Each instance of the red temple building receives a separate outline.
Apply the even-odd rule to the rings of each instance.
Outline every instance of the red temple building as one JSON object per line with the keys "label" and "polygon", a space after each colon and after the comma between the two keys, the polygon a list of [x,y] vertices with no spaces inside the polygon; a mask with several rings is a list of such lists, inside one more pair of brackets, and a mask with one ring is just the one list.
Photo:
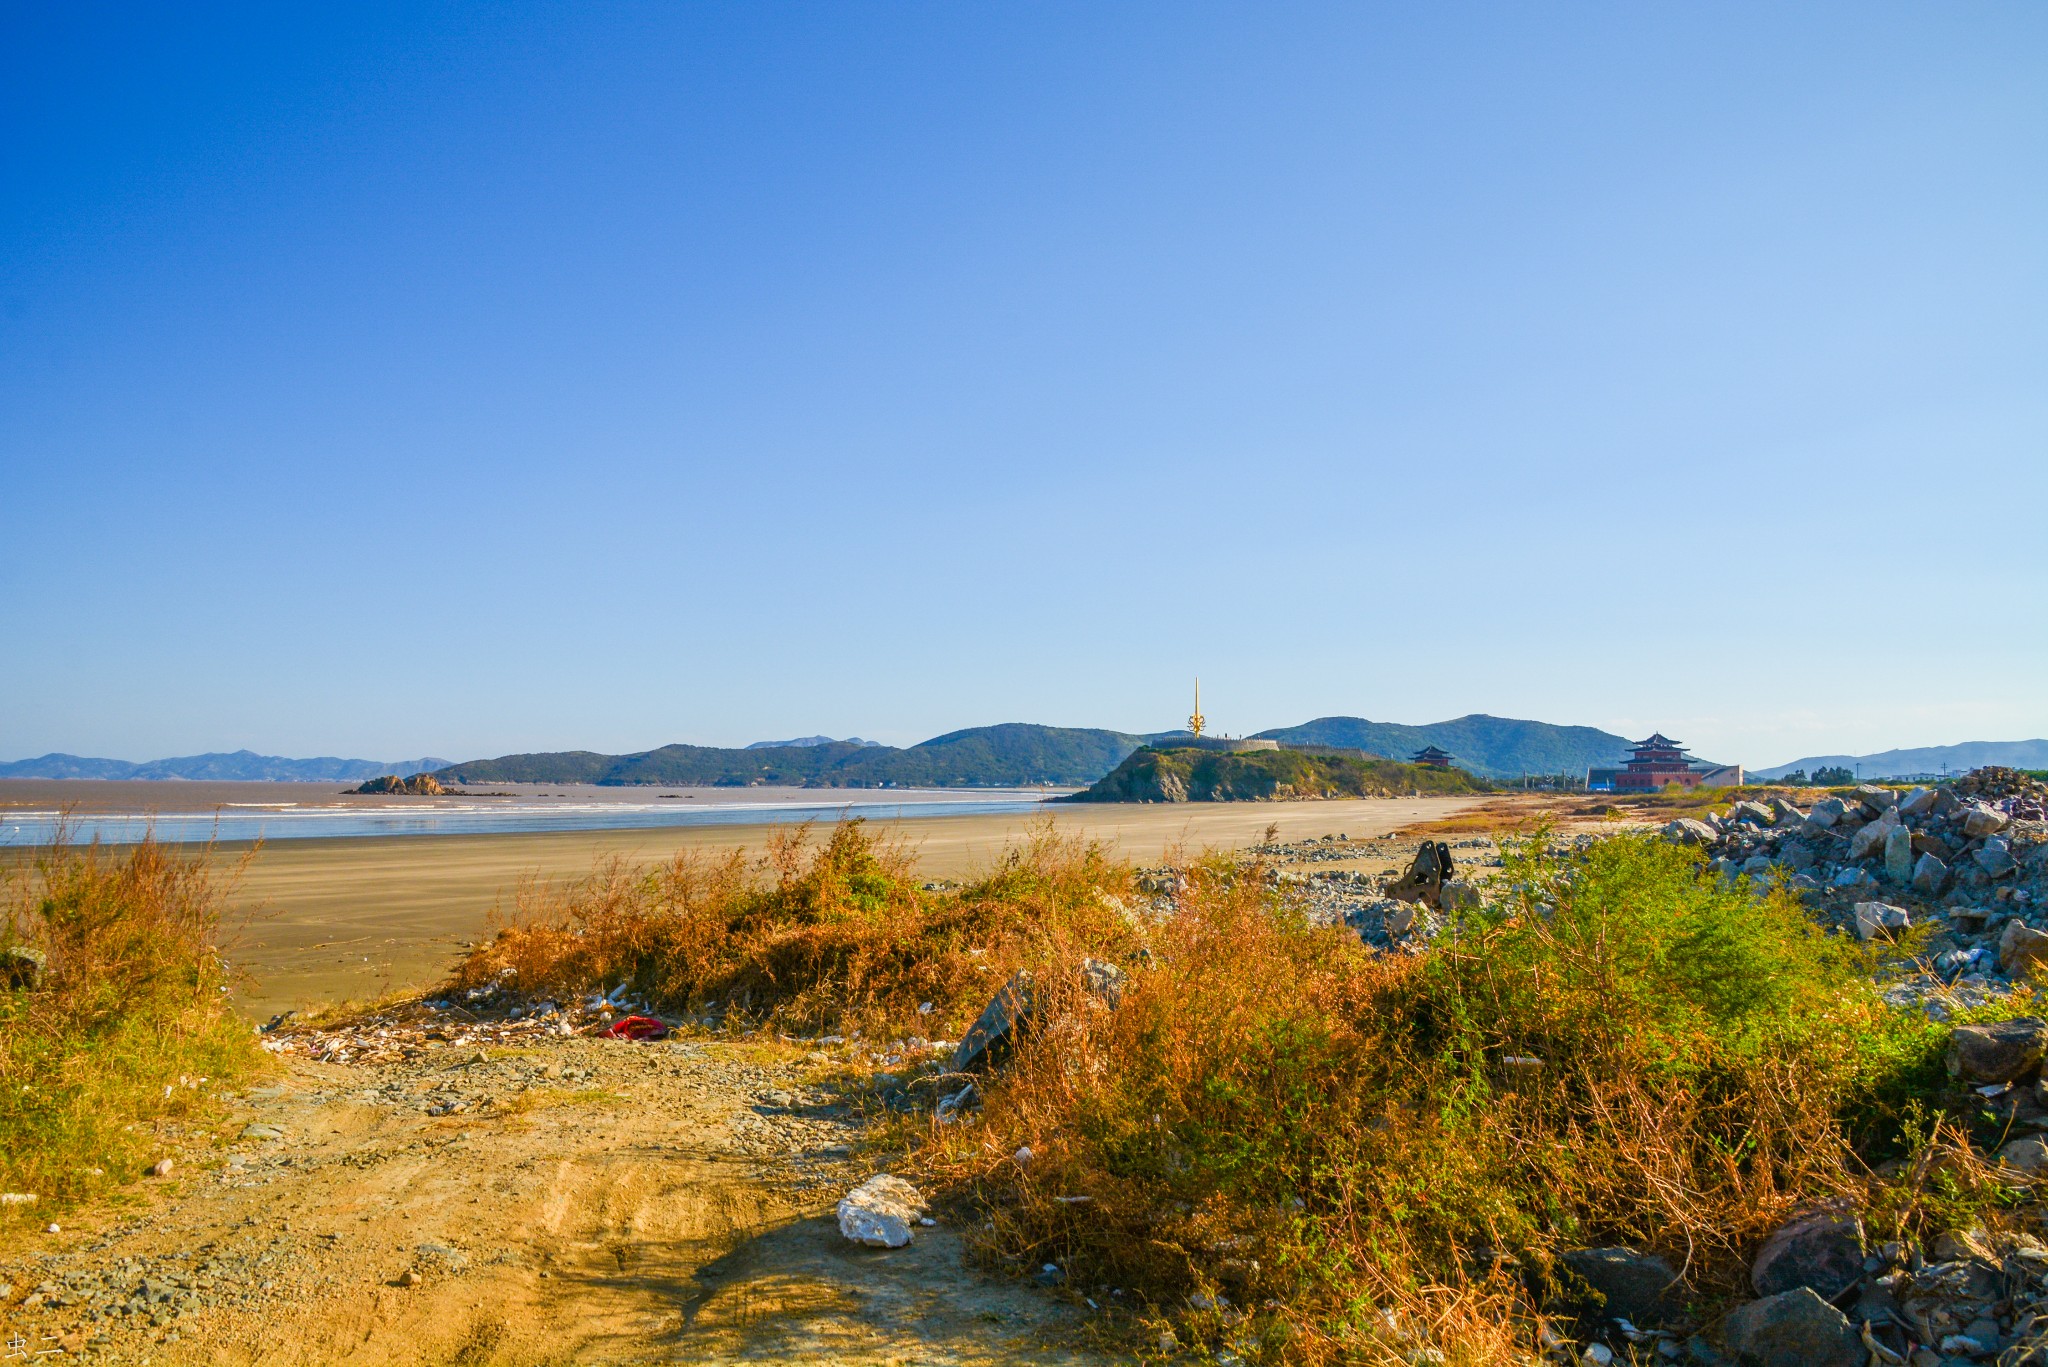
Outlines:
{"label": "red temple building", "polygon": [[1688,788],[1699,784],[1705,776],[1685,753],[1682,745],[1659,732],[1631,746],[1632,754],[1612,780],[1614,791],[1656,791],[1673,782]]}
{"label": "red temple building", "polygon": [[1432,768],[1445,769],[1452,767],[1455,757],[1435,746],[1431,745],[1411,756],[1410,762],[1416,764]]}

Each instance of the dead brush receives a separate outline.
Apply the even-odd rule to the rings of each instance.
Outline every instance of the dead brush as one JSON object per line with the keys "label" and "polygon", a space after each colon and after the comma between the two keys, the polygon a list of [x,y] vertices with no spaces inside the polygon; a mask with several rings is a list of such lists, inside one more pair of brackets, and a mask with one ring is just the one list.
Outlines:
{"label": "dead brush", "polygon": [[504,984],[527,996],[581,992],[627,983],[657,1005],[809,1030],[900,1027],[928,1035],[964,1028],[1013,970],[1046,961],[1056,945],[1076,944],[1114,957],[1134,945],[1132,928],[1104,895],[1129,888],[1131,873],[1094,845],[1061,837],[1046,822],[966,888],[927,892],[913,876],[910,851],[876,840],[859,820],[849,820],[817,842],[808,824],[776,837],[765,857],[684,855],[648,870],[610,860],[576,883],[522,885],[515,913],[459,966],[454,987]]}
{"label": "dead brush", "polygon": [[1056,1265],[1098,1303],[1115,1288],[1141,1319],[1165,1317],[1190,1336],[1281,1361],[1413,1361],[1423,1349],[1465,1362],[1527,1361],[1557,1290],[1552,1261],[1565,1248],[1624,1243],[1667,1256],[1704,1310],[1737,1293],[1756,1240],[1797,1206],[1868,1200],[1868,1135],[1891,1134],[1930,1080],[1928,1022],[1884,1007],[1854,950],[1819,934],[1791,902],[1700,877],[1683,850],[1625,835],[1572,858],[1544,854],[1541,839],[1510,853],[1507,875],[1517,890],[1417,956],[1373,955],[1345,930],[1312,927],[1254,876],[1215,863],[1189,869],[1176,913],[1150,931],[1149,954],[1113,1015],[1066,1002],[1058,1025],[1027,1037],[1008,1071],[991,1081],[979,1123],[933,1127],[926,1163],[987,1214],[981,1253],[996,1266]]}
{"label": "dead brush", "polygon": [[36,983],[0,989],[0,1178],[9,1190],[34,1192],[48,1202],[63,1202],[133,1177],[154,1140],[147,1122],[204,1107],[203,1078],[216,1089],[262,1064],[251,1028],[232,1011],[220,945],[227,904],[239,866],[224,870],[209,848],[187,853],[148,839],[119,852],[61,838],[9,872],[0,894],[0,945],[30,948],[44,957]]}

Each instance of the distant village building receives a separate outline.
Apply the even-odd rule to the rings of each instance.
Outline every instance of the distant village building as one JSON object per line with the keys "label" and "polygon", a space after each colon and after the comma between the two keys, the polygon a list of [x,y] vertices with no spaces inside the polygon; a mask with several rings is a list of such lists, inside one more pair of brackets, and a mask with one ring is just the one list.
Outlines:
{"label": "distant village building", "polygon": [[1696,761],[1686,754],[1683,745],[1658,732],[1631,747],[1631,757],[1618,768],[1588,768],[1587,787],[1590,791],[1643,792],[1658,791],[1672,783],[1687,788],[1702,786],[1737,786],[1744,782],[1743,768],[1739,765],[1717,766]]}
{"label": "distant village building", "polygon": [[1410,757],[1410,763],[1440,769],[1447,769],[1453,766],[1454,756],[1431,744]]}

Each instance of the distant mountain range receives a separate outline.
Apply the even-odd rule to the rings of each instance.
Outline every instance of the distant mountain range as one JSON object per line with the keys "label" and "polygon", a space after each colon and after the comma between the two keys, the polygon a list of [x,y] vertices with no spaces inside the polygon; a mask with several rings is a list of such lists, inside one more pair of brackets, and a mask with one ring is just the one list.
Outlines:
{"label": "distant mountain range", "polygon": [[[822,735],[780,741],[757,741],[743,748],[750,750],[811,747],[841,743],[830,737]],[[868,747],[880,746],[878,742],[867,741],[857,737],[848,737],[844,743]]]}
{"label": "distant mountain range", "polygon": [[300,759],[260,755],[245,749],[230,753],[213,753],[143,762],[134,762],[54,753],[31,759],[0,763],[0,778],[37,779],[79,779],[355,782],[390,774],[402,777],[443,768],[451,762],[434,757],[397,761],[377,761],[331,757]]}
{"label": "distant mountain range", "polygon": [[1053,785],[1082,787],[1102,777],[1141,743],[1141,738],[1105,730],[1061,728],[1015,723],[952,732],[904,749],[851,740],[738,749],[677,745],[626,755],[567,752],[515,755],[450,765],[436,772],[437,779],[462,783],[519,782],[730,786],[755,784],[827,787],[913,787]]}
{"label": "distant mountain range", "polygon": [[2048,769],[2048,738],[2007,742],[1976,741],[1943,746],[1891,750],[1867,755],[1826,755],[1805,757],[1780,766],[1752,771],[1754,777],[1773,780],[1793,771],[1811,772],[1822,767],[1846,768],[1866,779],[1961,772],[1991,764],[2024,769]]}
{"label": "distant mountain range", "polygon": [[1431,744],[1451,754],[1458,766],[1488,778],[1513,778],[1531,774],[1583,774],[1587,768],[1617,765],[1629,755],[1628,739],[1590,727],[1567,726],[1473,714],[1452,720],[1418,726],[1378,722],[1352,717],[1324,717],[1296,726],[1263,731],[1256,734],[1289,745],[1322,745],[1358,749],[1404,761]]}
{"label": "distant mountain range", "polygon": [[[0,778],[358,782],[388,774],[404,777],[428,771],[447,783],[515,782],[721,786],[758,784],[819,787],[1088,786],[1102,779],[1143,744],[1170,745],[1187,737],[1185,730],[1146,734],[1013,723],[954,731],[906,748],[818,736],[732,748],[673,745],[622,756],[577,751],[511,755],[458,763],[431,757],[403,761],[263,756],[246,750],[137,763],[60,754],[0,764]],[[1475,714],[1434,724],[1407,725],[1333,716],[1257,734],[1285,744],[1340,747],[1403,760],[1431,744],[1450,753],[1460,767],[1492,780],[1616,765],[1627,757],[1628,739],[1602,730]],[[1812,756],[1753,773],[1762,780],[1823,766],[1860,767],[1864,778],[1961,771],[1987,764],[2048,769],[2048,739],[2012,742],[1978,742],[1862,755]]]}
{"label": "distant mountain range", "polygon": [[[436,772],[437,779],[460,783],[514,782],[699,785],[760,784],[833,787],[1058,786],[1086,786],[1100,780],[1143,744],[1170,744],[1188,737],[1185,731],[1145,734],[1014,723],[957,731],[905,748],[823,738],[734,749],[677,745],[626,755],[568,752],[516,755],[454,764]],[[1474,715],[1447,722],[1411,727],[1338,716],[1260,734],[1283,742],[1351,748],[1402,760],[1431,743],[1452,753],[1461,767],[1495,779],[1531,773],[1582,772],[1588,766],[1618,763],[1627,753],[1626,738],[1588,728]]]}

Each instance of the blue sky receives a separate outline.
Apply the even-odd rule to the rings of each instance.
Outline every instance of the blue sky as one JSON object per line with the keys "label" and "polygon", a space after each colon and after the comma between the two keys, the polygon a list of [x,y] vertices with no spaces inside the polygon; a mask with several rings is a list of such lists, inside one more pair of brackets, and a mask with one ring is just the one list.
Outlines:
{"label": "blue sky", "polygon": [[1808,753],[2048,735],[2048,10],[2038,5],[940,4],[7,8],[0,38],[0,759],[57,749],[138,758],[211,749],[388,756],[743,742],[820,731],[902,742],[1003,719],[1155,730],[1178,721],[1197,672],[1212,725],[1239,732],[1335,713],[1420,723],[1475,711],[1680,735],[1701,753],[1761,765]]}

